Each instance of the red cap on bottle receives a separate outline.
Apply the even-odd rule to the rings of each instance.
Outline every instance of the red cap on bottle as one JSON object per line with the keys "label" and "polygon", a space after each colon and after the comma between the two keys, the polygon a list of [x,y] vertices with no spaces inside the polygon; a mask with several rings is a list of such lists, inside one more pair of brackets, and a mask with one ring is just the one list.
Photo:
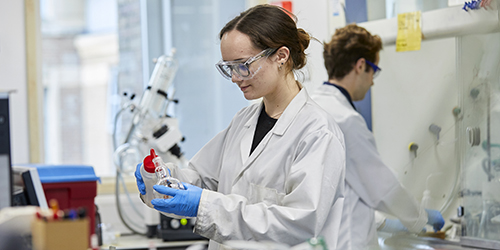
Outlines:
{"label": "red cap on bottle", "polygon": [[143,161],[143,165],[146,172],[153,173],[155,173],[155,168],[156,168],[152,160],[157,156],[155,153],[154,149],[151,149],[150,151],[150,155],[146,156]]}

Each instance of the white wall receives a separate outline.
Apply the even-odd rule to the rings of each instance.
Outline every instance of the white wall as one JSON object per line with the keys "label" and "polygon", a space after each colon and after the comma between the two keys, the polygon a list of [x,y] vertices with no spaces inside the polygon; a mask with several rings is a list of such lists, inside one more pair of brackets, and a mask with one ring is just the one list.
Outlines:
{"label": "white wall", "polygon": [[10,95],[10,111],[11,149],[12,163],[29,163],[29,134],[28,125],[27,94],[26,60],[25,37],[25,24],[24,1],[0,1],[0,91],[7,90],[15,90],[16,92]]}
{"label": "white wall", "polygon": [[[303,29],[321,42],[328,41],[329,37],[328,30],[328,7],[327,0],[312,0],[308,1],[293,1],[293,11],[298,19],[298,27],[303,28]],[[307,64],[304,70],[303,70],[306,75],[306,79],[304,79],[304,85],[311,94],[313,88],[319,85],[328,78],[327,73],[324,67],[323,56],[322,58],[323,45],[317,41],[311,40],[309,47],[306,51],[307,55]]]}
{"label": "white wall", "polygon": [[333,10],[332,1],[328,0],[295,0],[293,3],[293,11],[298,19],[297,27],[302,28],[319,41],[311,40],[309,47],[306,51],[307,57],[307,66],[302,70],[305,74],[305,79],[298,79],[303,81],[304,85],[310,94],[313,92],[316,87],[320,86],[323,82],[328,80],[328,75],[324,66],[323,53],[323,42],[328,42],[330,39],[336,28],[345,26],[345,16],[343,11],[341,8],[340,11],[339,16],[333,16]]}
{"label": "white wall", "polygon": [[[372,89],[373,130],[379,151],[385,163],[395,171],[401,181],[418,200],[422,198],[423,191],[427,189],[431,191],[432,209],[441,209],[446,219],[456,214],[457,200],[457,190],[452,190],[459,176],[459,160],[457,154],[459,134],[464,132],[457,129],[458,120],[453,114],[454,108],[459,106],[459,79],[457,75],[458,51],[462,50],[457,44],[457,38],[466,34],[487,33],[499,30],[499,14],[496,8],[488,10],[482,9],[467,13],[458,6],[422,13],[422,32],[425,38],[419,51],[396,52],[394,43],[397,31],[396,19],[375,21],[361,24],[371,32],[381,35],[385,47],[381,54],[380,66],[383,70]],[[431,123],[442,127],[439,140],[429,130]],[[419,147],[416,157],[408,148],[411,142],[417,143]],[[461,58],[466,61],[471,59]],[[445,210],[447,203],[449,207]]]}
{"label": "white wall", "polygon": [[[380,55],[381,59],[379,65],[383,70],[381,76],[374,81],[372,92],[373,130],[379,151],[385,163],[397,173],[399,179],[413,194],[420,201],[425,189],[430,190],[434,205],[428,208],[440,210],[453,194],[453,189],[456,183],[459,170],[455,153],[456,139],[455,127],[456,121],[452,111],[454,107],[458,106],[458,85],[455,79],[456,58],[455,37],[437,40],[423,41],[421,50],[408,52],[395,52],[395,45],[386,45]],[[436,135],[430,132],[429,127],[432,123],[442,128],[438,142]],[[411,142],[418,144],[417,156],[410,152],[408,147]]]}

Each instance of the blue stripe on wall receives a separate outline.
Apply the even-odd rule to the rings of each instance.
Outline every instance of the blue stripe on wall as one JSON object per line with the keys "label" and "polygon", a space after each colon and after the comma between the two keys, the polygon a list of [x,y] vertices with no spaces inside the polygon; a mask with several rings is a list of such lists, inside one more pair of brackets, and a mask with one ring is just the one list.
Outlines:
{"label": "blue stripe on wall", "polygon": [[[346,16],[346,24],[355,23],[367,22],[367,11],[366,0],[346,0],[345,12]],[[354,102],[355,107],[364,118],[370,131],[372,130],[372,123],[371,100],[371,90],[367,92],[367,93],[364,99],[361,101]]]}

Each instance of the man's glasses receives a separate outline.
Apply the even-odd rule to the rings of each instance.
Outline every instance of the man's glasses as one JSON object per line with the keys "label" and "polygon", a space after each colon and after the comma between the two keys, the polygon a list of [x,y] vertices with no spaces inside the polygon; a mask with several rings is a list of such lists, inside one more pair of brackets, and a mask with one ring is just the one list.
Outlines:
{"label": "man's glasses", "polygon": [[371,66],[374,72],[373,77],[374,78],[376,78],[379,74],[381,72],[381,68],[376,65],[373,63],[365,59],[366,63]]}
{"label": "man's glasses", "polygon": [[232,61],[225,61],[221,60],[215,65],[218,70],[222,76],[231,81],[234,72],[236,73],[236,77],[241,80],[248,80],[253,78],[257,72],[261,69],[260,65],[255,69],[251,70],[250,67],[251,64],[256,61],[263,57],[267,57],[273,54],[277,49],[268,48],[262,51],[256,55],[250,58],[245,61],[240,60]]}

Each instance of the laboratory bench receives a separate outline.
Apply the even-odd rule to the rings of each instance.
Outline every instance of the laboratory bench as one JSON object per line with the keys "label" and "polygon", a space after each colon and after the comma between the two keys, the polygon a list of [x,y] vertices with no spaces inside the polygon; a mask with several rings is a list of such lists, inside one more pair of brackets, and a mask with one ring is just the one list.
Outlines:
{"label": "laboratory bench", "polygon": [[[377,232],[379,236],[378,240],[380,247],[378,250],[417,250],[421,249],[430,250],[464,250],[485,249],[463,246],[457,241],[453,241],[430,237],[423,237],[405,233],[399,234],[393,234],[381,232]],[[168,241],[166,242],[157,238],[151,239],[138,235],[129,235],[119,237],[114,243],[101,246],[99,250],[109,250],[111,245],[117,250],[137,250],[141,249],[174,250],[183,250],[191,246],[198,245],[202,245],[206,246],[209,242],[206,240],[184,241]],[[204,248],[195,248],[198,249],[206,249]]]}
{"label": "laboratory bench", "polygon": [[417,250],[421,249],[430,250],[462,250],[485,249],[483,248],[478,248],[462,246],[459,241],[455,241],[445,240],[437,238],[431,237],[421,237],[411,234],[406,233],[398,234],[393,234],[381,232],[378,232],[379,237],[378,240],[380,246],[380,250]]}
{"label": "laboratory bench", "polygon": [[183,250],[193,245],[208,244],[207,240],[181,241],[164,241],[159,238],[149,238],[139,235],[127,235],[118,237],[113,243],[109,244],[105,244],[100,247],[101,250],[106,250],[113,249],[109,246],[115,247],[114,249],[119,250],[132,250],[153,249],[162,250],[166,249],[171,250]]}
{"label": "laboratory bench", "polygon": [[[452,241],[429,237],[419,237],[409,234],[396,234],[394,235],[386,233],[379,233],[379,240],[380,250],[415,250],[419,249],[434,250],[468,250],[479,249],[481,248],[476,248],[461,246],[459,242]],[[198,244],[206,244],[209,242],[204,240],[194,241],[179,241],[165,242],[160,239],[150,239],[137,235],[131,235],[129,236],[122,236],[113,244],[101,246],[100,250],[106,250],[113,249],[109,246],[114,246],[118,250],[150,249],[149,246],[154,246],[159,250],[165,249],[174,250],[179,250],[188,248],[190,246]]]}

